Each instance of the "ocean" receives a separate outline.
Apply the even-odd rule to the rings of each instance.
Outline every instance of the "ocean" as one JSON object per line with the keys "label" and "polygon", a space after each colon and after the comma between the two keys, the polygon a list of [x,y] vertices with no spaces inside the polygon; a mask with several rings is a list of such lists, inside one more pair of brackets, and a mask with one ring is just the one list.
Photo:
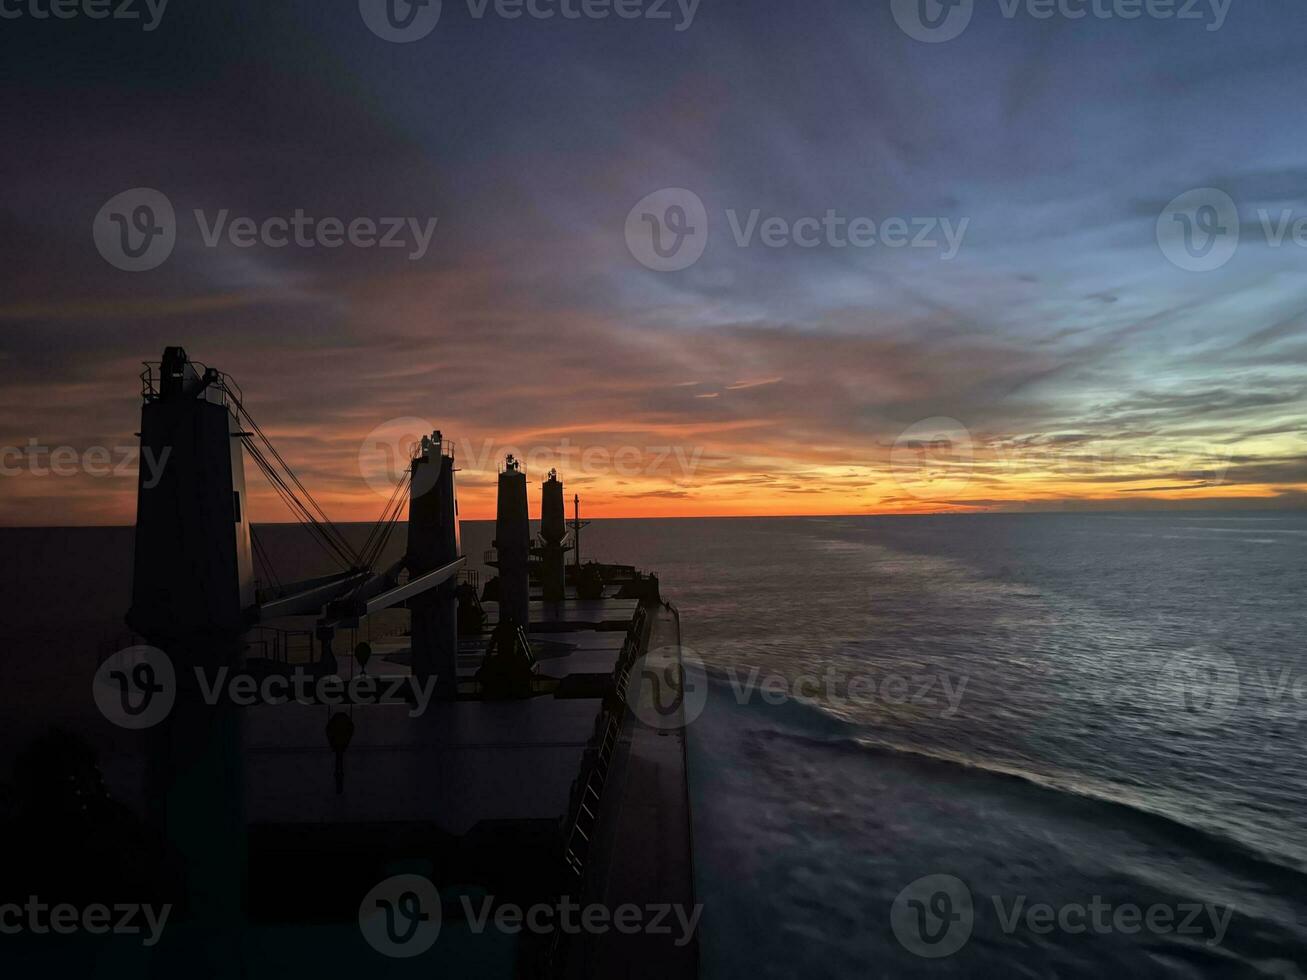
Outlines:
{"label": "ocean", "polygon": [[[1307,956],[1307,513],[1168,513],[596,521],[582,532],[585,556],[652,569],[681,616],[692,669],[686,684],[704,975],[709,978],[967,976],[1304,976]],[[0,707],[7,721],[1,764],[52,723],[76,728],[90,707],[90,682],[99,650],[118,641],[130,587],[131,529],[0,529],[12,644],[0,662]],[[259,532],[284,581],[322,570],[308,537],[292,526],[268,526]],[[463,522],[465,551],[479,557],[493,534],[488,522]]]}

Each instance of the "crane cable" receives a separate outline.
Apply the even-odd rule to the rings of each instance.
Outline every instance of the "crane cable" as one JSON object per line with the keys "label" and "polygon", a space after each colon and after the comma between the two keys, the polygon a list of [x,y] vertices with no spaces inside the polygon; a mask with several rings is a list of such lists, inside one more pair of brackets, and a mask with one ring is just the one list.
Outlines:
{"label": "crane cable", "polygon": [[[216,384],[234,407],[237,420],[252,431],[241,434],[243,444],[269,483],[318,544],[347,571],[371,571],[384,552],[403,509],[406,491],[411,481],[411,469],[407,467],[398,481],[378,521],[373,525],[361,550],[356,551],[281,455],[243,404],[241,397],[226,381],[226,375],[219,375]],[[256,551],[270,572],[271,566],[261,545],[255,544]],[[269,454],[281,470],[267,458]]]}
{"label": "crane cable", "polygon": [[262,542],[261,537],[252,524],[250,530],[251,543],[255,558],[269,584],[279,594],[283,585]]}
{"label": "crane cable", "polygon": [[[302,499],[278,476],[275,482],[295,499],[294,509],[305,517],[310,525],[326,539],[330,539],[333,549],[349,564],[356,564],[358,556],[326,514],[324,510],[281,455],[229,386],[222,384],[223,388],[237,410],[238,420],[249,427],[257,437],[262,447],[272,456],[302,495]],[[253,452],[265,473],[271,468],[249,436],[245,436],[245,443]]]}
{"label": "crane cable", "polygon": [[373,527],[360,553],[365,568],[372,570],[383,555],[394,528],[402,514],[411,480],[411,470],[406,469],[397,482],[378,522]]}
{"label": "crane cable", "polygon": [[275,467],[265,458],[259,446],[247,437],[243,441],[246,449],[270,484],[303,526],[310,532],[312,538],[330,557],[347,571],[357,566],[357,556],[337,532],[333,535],[312,513],[287,484]]}

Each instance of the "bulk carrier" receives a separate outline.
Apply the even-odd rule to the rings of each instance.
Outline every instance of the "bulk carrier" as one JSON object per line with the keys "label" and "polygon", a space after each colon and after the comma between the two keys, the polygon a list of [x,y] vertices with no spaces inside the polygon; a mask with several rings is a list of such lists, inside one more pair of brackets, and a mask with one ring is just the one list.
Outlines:
{"label": "bulk carrier", "polygon": [[[436,431],[416,445],[381,519],[360,547],[333,525],[251,416],[235,381],[172,346],[142,373],[141,454],[165,462],[155,479],[139,480],[130,627],[139,643],[101,663],[97,684],[118,687],[124,708],[139,713],[152,690],[170,701],[162,720],[131,734],[147,821],[166,842],[177,905],[165,935],[149,958],[149,975],[249,978],[303,973],[324,976],[626,977],[697,977],[698,943],[682,691],[679,613],[660,596],[658,579],[632,567],[581,561],[579,500],[567,525],[563,483],[553,471],[540,485],[539,533],[532,536],[527,475],[511,456],[499,470],[494,549],[482,557],[490,577],[469,568],[460,533],[454,447]],[[251,458],[337,567],[334,574],[285,585],[255,573],[268,557],[246,506],[245,460]],[[291,691],[307,678],[308,696],[235,698],[233,691]],[[613,928],[616,909],[642,909],[639,928]],[[552,909],[526,925],[505,910]],[[381,557],[404,534],[403,557],[382,566]]]}

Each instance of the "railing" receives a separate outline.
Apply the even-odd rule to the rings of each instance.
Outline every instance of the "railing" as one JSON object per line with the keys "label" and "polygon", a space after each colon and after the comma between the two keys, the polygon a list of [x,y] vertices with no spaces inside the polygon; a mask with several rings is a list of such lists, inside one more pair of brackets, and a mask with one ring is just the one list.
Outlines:
{"label": "railing", "polygon": [[[574,538],[572,530],[567,530],[563,537],[558,543],[558,547],[565,551],[574,549]],[[543,537],[543,534],[538,532],[534,538],[534,543],[536,547],[548,547],[550,543]]]}
{"label": "railing", "polygon": [[[410,462],[414,462],[425,457],[422,441],[430,439],[430,435],[423,435],[408,446]],[[439,442],[441,456],[453,459],[455,455],[456,442],[442,438]]]}
{"label": "railing", "polygon": [[[209,368],[201,362],[191,360],[186,363],[194,367],[202,378],[210,376],[218,381],[207,385],[203,392],[205,400],[224,405],[230,410],[234,403],[243,403],[243,391],[230,375]],[[159,397],[159,388],[156,382],[156,371],[161,376],[162,362],[142,362],[144,369],[140,375],[142,397],[149,402]],[[210,393],[217,395],[216,400]]]}
{"label": "railing", "polygon": [[[244,401],[244,392],[231,376],[220,371],[215,371],[198,361],[188,361],[200,374],[200,379],[209,378],[217,381],[206,385],[202,393],[204,400],[211,402],[215,405],[221,405],[235,416],[234,407]],[[158,361],[141,361],[145,368],[141,373],[141,397],[147,401],[153,401],[159,398],[159,389],[156,380],[156,367],[162,376],[162,363]]]}
{"label": "railing", "polygon": [[[258,648],[262,653],[262,658],[286,665],[294,663],[313,663],[316,658],[314,643],[314,633],[310,630],[284,630],[273,627],[259,626],[254,629],[253,636],[247,644],[250,649]],[[298,638],[303,642],[295,642]]]}
{"label": "railing", "polygon": [[[648,609],[641,604],[632,620],[613,671],[616,696],[610,708],[597,715],[591,737],[584,752],[580,770],[570,793],[566,834],[563,853],[565,869],[570,875],[569,883],[579,884],[583,879],[592,844],[600,823],[600,805],[626,715],[632,669],[643,640],[648,617]],[[564,964],[560,956],[563,933],[556,931],[547,954],[544,976],[558,977]]]}
{"label": "railing", "polygon": [[641,604],[632,620],[613,670],[616,702],[612,710],[597,716],[594,732],[583,757],[581,772],[573,784],[569,812],[572,816],[570,831],[565,842],[564,857],[567,866],[578,878],[582,875],[594,828],[598,820],[597,811],[591,802],[597,805],[607,778],[612,755],[625,715],[632,668],[641,645],[647,619],[647,609]]}

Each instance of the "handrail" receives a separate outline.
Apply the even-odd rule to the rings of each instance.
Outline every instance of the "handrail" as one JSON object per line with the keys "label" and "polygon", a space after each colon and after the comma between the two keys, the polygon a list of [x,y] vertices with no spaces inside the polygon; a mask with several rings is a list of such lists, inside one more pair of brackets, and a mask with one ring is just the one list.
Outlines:
{"label": "handrail", "polygon": [[[207,401],[209,391],[217,391],[221,397],[220,403],[230,409],[233,403],[240,404],[243,400],[243,389],[229,374],[209,368],[200,361],[191,360],[187,362],[197,368],[203,377],[211,377],[219,383],[206,386],[204,393]],[[159,389],[156,383],[156,367],[161,371],[162,361],[143,361],[144,370],[140,374],[142,397],[149,401],[159,397]]]}

